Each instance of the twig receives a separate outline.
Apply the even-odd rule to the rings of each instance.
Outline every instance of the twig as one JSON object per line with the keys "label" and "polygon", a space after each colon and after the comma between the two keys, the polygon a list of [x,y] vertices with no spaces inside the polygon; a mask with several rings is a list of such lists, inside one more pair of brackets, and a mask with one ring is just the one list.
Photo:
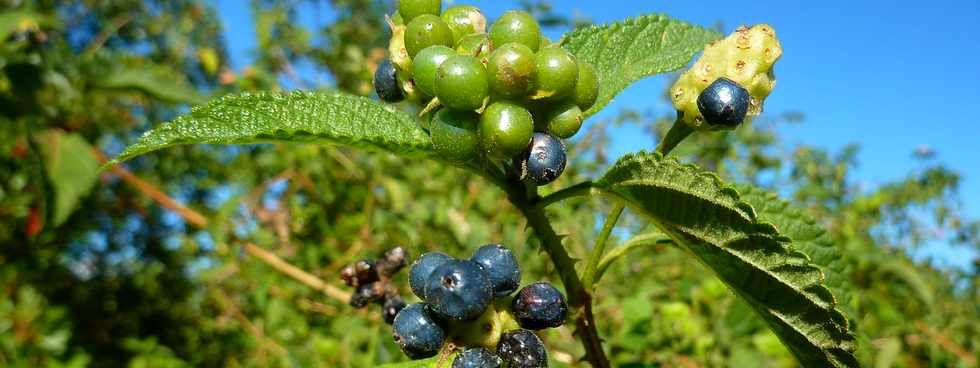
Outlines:
{"label": "twig", "polygon": [[350,298],[350,294],[340,289],[297,267],[292,265],[273,254],[251,243],[245,243],[244,248],[247,253],[255,257],[274,268],[278,271],[314,289],[322,292],[329,297],[346,303]]}
{"label": "twig", "polygon": [[969,351],[948,338],[948,337],[932,328],[921,321],[915,321],[916,328],[925,334],[930,336],[934,340],[943,348],[958,357],[969,366],[974,367],[977,365],[977,358]]}
{"label": "twig", "polygon": [[134,16],[131,14],[127,14],[114,19],[110,27],[97,35],[86,47],[83,52],[83,55],[91,55],[100,48],[112,35],[116,33],[124,26],[133,20]]}

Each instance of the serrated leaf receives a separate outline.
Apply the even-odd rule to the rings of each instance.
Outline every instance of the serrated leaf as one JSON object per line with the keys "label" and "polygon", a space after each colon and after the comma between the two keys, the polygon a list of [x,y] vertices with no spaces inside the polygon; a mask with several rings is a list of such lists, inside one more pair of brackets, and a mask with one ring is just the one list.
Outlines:
{"label": "serrated leaf", "polygon": [[44,160],[45,171],[51,183],[54,194],[54,201],[50,218],[53,226],[57,226],[64,222],[75,209],[78,203],[94,186],[98,173],[99,162],[88,142],[80,135],[52,129],[33,136],[39,146]]}
{"label": "serrated leaf", "polygon": [[646,215],[664,232],[717,274],[735,293],[748,302],[805,367],[858,367],[854,354],[855,340],[846,318],[837,308],[837,301],[824,284],[824,274],[806,255],[793,248],[791,239],[778,231],[774,225],[760,220],[752,206],[741,198],[735,188],[722,182],[716,175],[656,154],[643,152],[622,157],[595,185],[604,193],[624,201],[637,211]]}
{"label": "serrated leaf", "polygon": [[840,250],[834,243],[827,231],[802,209],[792,205],[787,201],[781,199],[776,194],[760,188],[749,185],[736,185],[741,197],[756,209],[759,221],[772,223],[780,232],[793,240],[791,244],[794,248],[808,255],[813,263],[820,267],[824,272],[826,285],[833,291],[838,300],[838,304],[844,311],[849,311],[847,307],[850,303],[852,287],[848,280],[848,268],[842,257]]}
{"label": "serrated leaf", "polygon": [[178,73],[156,66],[148,67],[125,67],[119,70],[115,70],[111,74],[96,82],[98,86],[102,88],[115,89],[136,90],[163,101],[173,103],[188,103],[193,105],[206,103],[207,99],[186,81],[180,78]]}
{"label": "serrated leaf", "polygon": [[677,70],[688,64],[693,56],[702,50],[706,44],[721,37],[720,33],[661,15],[647,15],[602,25],[580,28],[568,34],[563,47],[582,61],[590,63],[596,68],[600,86],[597,102],[584,114],[588,116],[593,115],[609,103],[613,97],[637,80],[653,75]]}
{"label": "serrated leaf", "polygon": [[336,144],[382,150],[404,155],[426,156],[431,154],[431,141],[413,118],[391,106],[363,97],[331,92],[292,92],[231,95],[214,100],[205,105],[192,108],[191,112],[144,134],[137,143],[126,148],[111,164],[156,150],[176,145],[201,143],[216,144],[244,144],[270,142],[303,142]]}

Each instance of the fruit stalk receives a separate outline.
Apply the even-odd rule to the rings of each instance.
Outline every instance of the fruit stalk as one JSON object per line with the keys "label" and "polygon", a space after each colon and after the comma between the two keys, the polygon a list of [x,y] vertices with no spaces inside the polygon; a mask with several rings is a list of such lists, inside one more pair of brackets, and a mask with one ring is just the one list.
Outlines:
{"label": "fruit stalk", "polygon": [[574,316],[577,331],[586,353],[585,359],[595,368],[610,368],[609,362],[605,355],[596,327],[591,307],[592,296],[584,287],[575,270],[573,261],[564,248],[559,237],[555,232],[543,209],[537,202],[540,198],[535,187],[529,190],[523,183],[509,180],[504,188],[508,195],[509,199],[527,219],[529,225],[542,243],[544,249],[551,259],[562,280],[568,298],[570,314]]}

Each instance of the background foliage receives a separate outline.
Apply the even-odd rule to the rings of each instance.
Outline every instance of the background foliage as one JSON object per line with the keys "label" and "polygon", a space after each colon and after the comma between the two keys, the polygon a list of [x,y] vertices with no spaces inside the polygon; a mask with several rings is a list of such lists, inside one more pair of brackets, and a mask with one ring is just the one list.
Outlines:
{"label": "background foliage", "polygon": [[[354,311],[346,305],[337,275],[343,265],[400,243],[416,255],[434,248],[461,255],[490,240],[513,246],[532,280],[556,277],[517,213],[485,180],[446,165],[330,146],[275,144],[247,146],[182,146],[139,157],[99,176],[94,170],[108,153],[117,154],[146,130],[210,98],[234,92],[290,89],[335,90],[369,96],[372,69],[383,56],[387,34],[380,17],[392,6],[384,1],[331,0],[339,17],[308,28],[294,21],[306,1],[252,0],[258,47],[254,64],[238,72],[229,69],[215,9],[200,1],[38,1],[0,1],[0,294],[0,366],[44,366],[368,366],[403,359],[375,310]],[[830,280],[857,328],[860,360],[868,367],[976,367],[980,346],[980,264],[969,270],[940,269],[910,258],[908,252],[931,241],[978,248],[979,222],[962,216],[957,194],[959,174],[921,157],[921,167],[901,180],[870,190],[860,188],[851,174],[857,145],[837,152],[785,144],[775,127],[801,122],[799,114],[766,117],[729,134],[699,134],[678,147],[674,153],[722,175],[722,179],[770,188],[825,225],[827,234],[813,234],[813,242],[830,242],[842,253],[840,280]],[[631,249],[605,272],[596,297],[600,331],[615,366],[794,366],[795,360],[750,308],[692,258],[666,241]],[[570,146],[574,159],[555,189],[598,175],[612,163],[607,154],[613,128],[628,123],[648,129],[651,147],[664,133],[671,117],[625,110],[615,119],[595,122]],[[598,226],[596,214],[608,212],[607,203],[572,200],[550,210],[572,256],[585,258]],[[546,333],[554,365],[575,365],[582,352],[568,328]],[[252,243],[327,282],[318,290],[296,281],[260,260]],[[524,5],[549,26],[569,28],[586,23],[558,15],[546,3],[530,2]],[[625,230],[612,235],[619,242],[647,230],[648,222],[627,210]],[[330,84],[314,83],[296,64],[330,76]]]}

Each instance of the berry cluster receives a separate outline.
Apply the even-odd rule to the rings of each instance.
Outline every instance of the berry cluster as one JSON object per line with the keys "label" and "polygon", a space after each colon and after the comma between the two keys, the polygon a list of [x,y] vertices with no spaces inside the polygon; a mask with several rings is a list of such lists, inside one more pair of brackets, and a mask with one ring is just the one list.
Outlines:
{"label": "berry cluster", "polygon": [[547,353],[541,340],[531,331],[561,326],[567,318],[568,311],[564,295],[552,285],[544,282],[533,283],[522,288],[515,297],[510,297],[520,286],[521,272],[517,260],[510,250],[498,244],[490,244],[479,248],[469,260],[457,259],[440,252],[425,253],[412,265],[409,275],[410,289],[423,301],[405,307],[394,319],[392,336],[405,354],[414,359],[436,356],[448,341],[451,347],[463,350],[453,362],[453,368],[474,367],[503,367],[518,368],[547,366]]}
{"label": "berry cluster", "polygon": [[476,158],[512,160],[518,177],[538,185],[550,183],[561,175],[566,163],[566,149],[561,140],[575,136],[584,121],[583,112],[593,105],[598,95],[599,82],[594,67],[581,61],[543,36],[539,25],[531,15],[522,11],[509,11],[495,21],[487,33],[487,20],[478,8],[464,5],[454,6],[441,13],[441,0],[400,0],[397,14],[388,20],[393,34],[389,46],[390,60],[380,64],[376,72],[374,84],[379,97],[387,102],[397,102],[407,98],[424,105],[422,112],[428,119],[426,127],[430,133],[434,149],[451,162],[463,163]]}
{"label": "berry cluster", "polygon": [[384,321],[389,324],[393,323],[395,317],[406,305],[397,288],[390,279],[406,265],[407,252],[401,247],[395,247],[385,252],[380,260],[367,259],[359,260],[341,270],[341,278],[347,285],[355,288],[355,292],[351,296],[349,304],[358,309],[363,308],[372,303],[380,304]]}
{"label": "berry cluster", "polygon": [[680,118],[694,130],[713,130],[730,129],[761,113],[764,100],[776,85],[772,67],[781,55],[782,49],[772,27],[764,23],[750,27],[740,27],[727,37],[707,45],[702,55],[688,71],[684,72],[671,88],[670,93],[674,105],[681,114]]}

